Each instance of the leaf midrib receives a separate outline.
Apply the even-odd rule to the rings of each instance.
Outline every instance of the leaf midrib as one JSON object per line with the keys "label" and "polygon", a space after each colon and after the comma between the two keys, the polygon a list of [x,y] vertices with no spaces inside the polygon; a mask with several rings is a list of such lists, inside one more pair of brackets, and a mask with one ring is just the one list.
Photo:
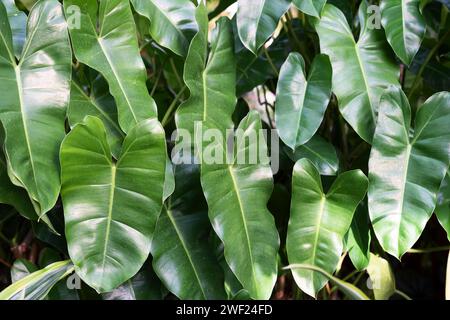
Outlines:
{"label": "leaf midrib", "polygon": [[[24,131],[28,154],[29,155],[31,167],[33,175],[33,180],[37,195],[36,195],[39,199],[39,195],[37,183],[33,157],[31,147],[29,134],[27,125],[25,117],[23,97],[23,93],[21,71],[21,66],[28,51],[32,41],[38,29],[42,15],[39,15],[34,29],[30,36],[27,40],[26,46],[22,54],[22,58],[18,64],[16,63],[15,56],[11,51],[2,32],[0,32],[0,35],[4,44],[6,48],[11,61],[10,61],[15,73],[17,88],[18,92],[21,117]],[[18,176],[16,174],[16,179],[20,180]],[[21,183],[25,186],[22,180]],[[35,200],[40,203],[36,198]]]}
{"label": "leaf midrib", "polygon": [[352,36],[354,35],[350,35],[351,38],[354,44],[355,51],[360,69],[362,77],[364,81],[365,89],[366,87],[366,92],[368,99],[372,116],[372,123],[375,123],[376,119],[376,116],[374,108],[372,105],[371,94],[370,88],[367,77],[366,76],[366,71],[362,62],[362,60],[359,51],[359,40],[357,44]]}
{"label": "leaf midrib", "polygon": [[99,107],[98,103],[92,97],[88,96],[80,86],[74,81],[72,82],[74,86],[85,99],[87,100],[103,115],[120,134],[123,138],[125,135],[118,125],[116,123],[103,109]]}
{"label": "leaf midrib", "polygon": [[102,271],[102,275],[100,283],[103,283],[104,272],[106,260],[107,252],[109,244],[110,236],[110,231],[112,220],[112,213],[113,209],[115,192],[116,184],[116,179],[117,169],[116,165],[112,163],[111,166],[111,185],[109,199],[109,203],[106,229],[105,234],[104,249],[102,255],[102,265],[101,269]]}
{"label": "leaf midrib", "polygon": [[[317,265],[316,261],[317,251],[318,242],[319,242],[321,228],[325,205],[326,200],[326,196],[322,192],[319,207],[319,214],[317,218],[316,223],[317,226],[314,241],[312,256],[312,260],[314,265]],[[314,273],[312,273],[312,284],[314,288]]]}
{"label": "leaf midrib", "polygon": [[[125,90],[121,81],[121,78],[119,77],[115,68],[111,61],[109,56],[101,40],[104,39],[98,36],[95,26],[93,22],[89,17],[88,19],[89,21],[96,39],[101,49],[104,56],[105,57],[112,72],[127,103],[129,109],[131,113],[136,124],[138,123],[138,120],[135,113],[133,108],[126,91]],[[105,21],[103,21],[104,25]]]}
{"label": "leaf midrib", "polygon": [[197,270],[186,244],[176,223],[174,217],[172,217],[172,211],[166,207],[166,209],[167,215],[176,233],[179,240],[188,259],[196,278],[203,296],[205,300],[206,299],[208,298],[206,294],[202,285],[202,283],[199,276],[199,272]]}
{"label": "leaf midrib", "polygon": [[246,238],[248,250],[253,278],[252,276],[252,281],[255,286],[255,290],[257,287],[257,285],[255,281],[256,279],[255,265],[253,260],[252,249],[251,243],[246,220],[245,213],[239,191],[235,176],[233,170],[232,165],[228,165],[228,170],[232,179],[233,187],[233,191],[235,192],[238,202],[240,210],[239,211],[241,215],[240,216],[242,220]]}
{"label": "leaf midrib", "polygon": [[[324,161],[334,172],[338,170],[334,167],[333,167],[331,162],[313,149],[311,148],[306,144],[299,146],[302,147],[306,149],[310,152],[315,155],[320,159]],[[295,150],[294,153],[295,155]]]}
{"label": "leaf midrib", "polygon": [[306,97],[309,84],[304,70],[302,70],[303,75],[304,79],[304,86],[303,91],[302,100],[298,102],[300,107],[299,106],[299,110],[297,113],[297,119],[295,131],[295,136],[294,149],[299,143],[299,142],[301,135],[300,126],[301,128],[301,122],[303,118],[303,113],[305,105]]}

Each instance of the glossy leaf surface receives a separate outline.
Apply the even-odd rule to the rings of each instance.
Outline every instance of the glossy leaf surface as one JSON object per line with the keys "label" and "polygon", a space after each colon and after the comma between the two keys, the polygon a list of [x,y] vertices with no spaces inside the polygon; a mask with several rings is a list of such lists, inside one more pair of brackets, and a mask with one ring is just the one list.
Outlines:
{"label": "glossy leaf surface", "polygon": [[419,9],[420,0],[382,0],[380,7],[382,15],[382,24],[386,32],[387,39],[398,57],[408,66],[409,66],[419,49],[426,30],[425,20],[422,15]]}
{"label": "glossy leaf surface", "polygon": [[74,5],[80,9],[80,19],[79,24],[68,24],[75,56],[79,61],[100,72],[108,82],[111,93],[116,100],[120,127],[127,133],[139,122],[157,115],[156,105],[153,99],[149,94],[146,85],[146,76],[144,64],[139,54],[139,48],[136,36],[136,29],[129,0],[103,0],[99,1],[67,0],[64,3],[65,13],[69,16],[73,13],[71,9]]}
{"label": "glossy leaf surface", "polygon": [[320,18],[321,12],[326,3],[326,0],[292,0],[293,4],[301,11],[307,14],[315,17]]}
{"label": "glossy leaf surface", "polygon": [[11,30],[12,34],[14,51],[16,57],[19,58],[22,52],[25,43],[26,33],[27,17],[25,13],[19,10],[16,5],[14,0],[1,0],[6,9]]}
{"label": "glossy leaf surface", "polygon": [[237,23],[239,36],[243,44],[256,55],[262,45],[265,43],[275,30],[278,24],[280,19],[286,12],[290,6],[290,1],[286,0],[238,0]]}
{"label": "glossy leaf surface", "polygon": [[193,39],[186,60],[184,72],[184,80],[190,91],[190,98],[180,106],[176,114],[177,130],[184,129],[193,134],[195,122],[208,121],[215,123],[219,127],[232,127],[231,117],[236,103],[235,90],[236,71],[231,22],[228,18],[221,18],[212,34],[211,49],[208,55],[208,24],[206,8],[201,4],[197,9],[196,16],[199,27],[199,31]]}
{"label": "glossy leaf surface", "polygon": [[146,263],[136,275],[111,292],[102,295],[104,300],[159,300],[163,298],[162,291],[161,283],[160,281],[152,269],[151,265]]}
{"label": "glossy leaf surface", "polygon": [[[289,264],[309,264],[321,268],[330,273],[334,273],[343,249],[343,243],[344,237],[349,228],[358,203],[362,200],[366,193],[368,181],[364,174],[359,170],[349,171],[338,176],[328,192],[324,193],[319,174],[313,163],[306,159],[298,160],[294,168],[292,187],[291,216],[289,222],[286,248],[287,247]],[[327,282],[327,278],[322,275],[309,270],[295,269],[293,273],[296,283],[303,291],[311,296],[315,297],[317,293]]]}
{"label": "glossy leaf surface", "polygon": [[12,35],[4,5],[0,4],[0,86],[4,93],[0,102],[0,119],[6,132],[4,146],[9,175],[14,184],[26,189],[38,213],[41,217],[55,205],[60,189],[58,154],[61,142],[65,134],[64,124],[66,109],[69,101],[71,73],[71,52],[66,22],[59,2],[55,0],[42,1],[33,7],[28,20],[27,39],[18,64],[14,55]]}
{"label": "glossy leaf surface", "polygon": [[149,32],[152,38],[162,46],[168,48],[180,56],[186,56],[190,41],[197,30],[195,15],[195,5],[189,0],[174,0],[170,1],[164,0],[131,0],[131,1],[136,12],[150,20],[150,27]]}
{"label": "glossy leaf surface", "polygon": [[299,146],[308,142],[318,129],[321,123],[331,95],[332,77],[332,69],[329,58],[324,55],[319,55],[314,59],[308,76],[306,76],[305,63],[301,55],[297,53],[291,53],[281,69],[277,89],[277,97],[275,113],[276,124],[279,135],[283,142],[294,150]]}
{"label": "glossy leaf surface", "polygon": [[292,154],[291,150],[287,151],[290,158],[295,162],[301,159],[306,158],[310,160],[316,167],[321,175],[331,176],[337,174],[339,167],[339,161],[335,149],[332,145],[319,135],[315,135],[305,144],[298,146]]}
{"label": "glossy leaf surface", "polygon": [[83,123],[78,124],[65,139],[61,149],[62,181],[62,198],[64,206],[65,227],[69,253],[78,275],[87,283],[100,292],[109,292],[137,273],[149,255],[152,236],[162,205],[166,158],[166,152],[164,132],[160,124],[154,119],[143,121],[131,130],[124,141],[118,162],[113,161],[102,120],[88,115]]}
{"label": "glossy leaf surface", "polygon": [[349,230],[345,238],[345,246],[348,252],[350,259],[357,270],[362,271],[368,266],[370,258],[370,246],[371,240],[370,225],[370,221],[368,216],[367,203],[361,203],[358,207],[355,213]]}
{"label": "glossy leaf surface", "polygon": [[382,30],[369,27],[367,23],[367,4],[363,0],[359,13],[359,22],[362,26],[358,41],[355,41],[352,31],[343,13],[337,8],[329,4],[325,5],[321,19],[316,22],[316,30],[320,39],[321,52],[329,55],[333,69],[333,91],[337,96],[341,113],[361,138],[370,143],[373,137],[377,116],[379,100],[384,89],[391,85],[398,85],[399,70],[389,53],[389,49]]}
{"label": "glossy leaf surface", "polygon": [[223,275],[213,249],[207,241],[208,234],[211,230],[209,223],[206,203],[203,196],[200,184],[200,177],[199,166],[193,165],[174,165],[176,189],[172,196],[167,200],[156,227],[152,245],[153,266],[156,272],[168,289],[181,299],[197,300],[202,299],[222,299],[226,298],[223,281]]}
{"label": "glossy leaf surface", "polygon": [[89,94],[76,82],[72,80],[70,102],[67,116],[69,123],[72,128],[78,123],[82,122],[87,115],[99,117],[103,122],[107,131],[107,137],[112,153],[116,158],[119,155],[124,136],[124,135],[118,123],[117,110],[114,99],[109,93],[106,81],[99,75],[92,83],[92,86]]}
{"label": "glossy leaf surface", "polygon": [[414,129],[411,125],[411,113],[409,103],[403,92],[394,86],[386,90],[381,100],[379,118],[369,162],[369,175],[370,185],[368,195],[370,217],[377,238],[384,250],[399,258],[412,247],[421,234],[435,207],[439,188],[449,165],[450,134],[447,124],[450,120],[450,94],[445,92],[436,94],[430,98],[418,109],[415,119]]}
{"label": "glossy leaf surface", "polygon": [[1,292],[0,293],[0,300],[41,300],[45,298],[50,290],[57,282],[73,272],[74,268],[72,263],[68,260],[66,261],[56,262],[43,269],[34,272],[12,284]]}
{"label": "glossy leaf surface", "polygon": [[[236,145],[235,157],[232,163],[226,164],[202,164],[201,179],[202,185],[209,209],[209,216],[214,229],[224,244],[224,255],[229,266],[243,286],[253,299],[269,299],[276,279],[277,264],[276,259],[279,244],[279,240],[273,216],[268,212],[267,205],[273,186],[272,173],[269,165],[265,164],[260,160],[253,164],[246,161],[242,163],[236,162],[239,158],[249,152],[254,146],[247,136],[257,133],[261,126],[261,121],[259,115],[256,111],[251,111],[241,122],[238,128],[244,132],[243,138],[247,138]],[[223,143],[218,142],[220,149],[225,150]],[[259,148],[265,148],[263,143]],[[259,151],[264,153],[264,149]]]}

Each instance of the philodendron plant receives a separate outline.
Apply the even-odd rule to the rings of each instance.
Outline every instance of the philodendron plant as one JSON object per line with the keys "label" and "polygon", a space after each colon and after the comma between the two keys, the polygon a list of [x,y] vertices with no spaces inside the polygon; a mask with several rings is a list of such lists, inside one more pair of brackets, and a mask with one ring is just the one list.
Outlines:
{"label": "philodendron plant", "polygon": [[443,298],[450,285],[444,281],[450,237],[450,1],[444,0],[181,0],[0,0],[0,245],[0,299],[310,299],[338,299]]}

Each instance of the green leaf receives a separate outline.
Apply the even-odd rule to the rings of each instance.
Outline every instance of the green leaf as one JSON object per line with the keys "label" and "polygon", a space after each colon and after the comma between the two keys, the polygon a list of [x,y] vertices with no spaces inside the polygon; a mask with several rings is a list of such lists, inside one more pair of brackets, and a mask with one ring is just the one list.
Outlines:
{"label": "green leaf", "polygon": [[238,35],[236,19],[235,16],[232,21],[234,37],[236,62],[237,66],[237,75],[236,86],[237,96],[241,96],[260,85],[262,85],[269,79],[277,78],[278,76],[276,71],[282,64],[286,58],[286,46],[288,46],[287,39],[281,38],[277,38],[271,46],[267,48],[268,53],[272,62],[275,66],[276,70],[275,71],[266,55],[262,52],[257,56],[247,49],[242,43]]}
{"label": "green leaf", "polygon": [[64,278],[74,271],[74,266],[69,260],[54,263],[43,269],[36,271],[14,283],[5,289],[0,294],[0,300],[41,300],[45,298],[53,286],[60,280]]}
{"label": "green leaf", "polygon": [[26,14],[18,9],[16,5],[14,0],[1,0],[6,9],[12,34],[14,51],[16,57],[19,59],[23,49],[25,42],[26,36],[26,32],[27,18]]}
{"label": "green leaf", "polygon": [[379,99],[384,89],[391,85],[398,85],[399,70],[391,56],[383,31],[367,27],[367,3],[363,0],[359,12],[359,18],[361,29],[358,42],[355,42],[352,31],[343,13],[331,4],[325,5],[321,19],[316,21],[316,30],[320,39],[321,52],[329,55],[333,69],[333,91],[337,96],[339,104],[339,109],[343,116],[361,138],[370,143],[372,140],[376,122]]}
{"label": "green leaf", "polygon": [[156,105],[153,99],[149,94],[146,85],[146,75],[144,63],[140,57],[135,25],[130,5],[128,0],[101,0],[98,6],[97,1],[72,0],[64,0],[64,6],[66,14],[70,18],[72,6],[78,6],[80,10],[80,23],[78,27],[75,23],[69,23],[69,28],[75,55],[77,60],[100,72],[108,82],[111,93],[114,97],[117,104],[119,123],[123,131],[127,133],[139,122],[149,118],[156,117],[157,113]]}
{"label": "green leaf", "polygon": [[31,10],[35,3],[39,1],[40,0],[14,0],[17,2],[21,3],[27,10]]}
{"label": "green leaf", "polygon": [[298,269],[301,270],[305,270],[318,273],[329,280],[341,290],[345,294],[350,298],[354,300],[370,300],[365,293],[358,288],[352,284],[339,279],[339,278],[335,277],[323,269],[316,266],[305,264],[294,264],[286,267],[285,269],[289,269],[294,270]]}
{"label": "green leaf", "polygon": [[158,44],[171,50],[175,53],[181,56],[186,56],[190,41],[198,29],[197,28],[195,17],[195,5],[189,0],[148,0],[144,1],[140,0],[130,0],[136,12],[150,20],[151,21],[149,32],[151,36]]}
{"label": "green leaf", "polygon": [[328,0],[292,0],[293,4],[301,11],[307,14],[315,17],[320,18],[321,12],[327,1]]}
{"label": "green leaf", "polygon": [[437,199],[437,204],[435,209],[435,213],[437,217],[439,222],[446,231],[447,232],[447,236],[450,242],[450,176],[448,171],[444,179],[441,184]]}
{"label": "green leaf", "polygon": [[[209,207],[209,217],[215,231],[224,244],[224,254],[227,262],[238,279],[253,299],[269,299],[277,277],[277,254],[279,246],[279,238],[275,224],[274,218],[266,207],[273,188],[272,172],[269,165],[264,163],[261,159],[252,165],[248,159],[245,163],[238,163],[237,159],[256,149],[261,154],[267,154],[265,142],[255,145],[256,141],[248,137],[258,134],[261,129],[261,121],[259,115],[256,111],[251,111],[241,122],[238,128],[243,134],[241,144],[235,143],[236,149],[234,161],[229,164],[210,164],[202,163],[201,174],[202,187]],[[225,150],[225,143],[216,141],[220,149]]]}
{"label": "green leaf", "polygon": [[449,165],[450,133],[447,126],[450,121],[450,94],[446,92],[435,94],[424,103],[417,111],[414,129],[411,128],[411,112],[408,100],[401,89],[394,87],[390,87],[381,98],[379,116],[369,162],[369,175],[370,185],[368,195],[370,216],[375,233],[383,249],[394,256],[400,258],[406,251],[412,247],[421,234],[435,207],[440,185],[446,174]]}
{"label": "green leaf", "polygon": [[370,245],[371,239],[370,226],[370,222],[368,214],[367,205],[363,202],[361,202],[356,211],[354,216],[349,230],[346,235],[345,240],[345,246],[351,260],[353,264],[358,271],[362,271],[368,266],[370,257]]}
{"label": "green leaf", "polygon": [[13,265],[10,272],[11,272],[11,282],[14,283],[34,272],[38,270],[38,268],[31,262],[25,259],[16,259],[18,260],[14,261]]}
{"label": "green leaf", "polygon": [[54,207],[60,191],[60,181],[58,161],[58,151],[65,134],[64,121],[70,94],[71,66],[71,51],[67,28],[61,6],[56,0],[38,2],[30,13],[28,24],[28,34],[21,60],[18,64],[14,55],[11,30],[7,22],[7,14],[4,6],[0,3],[0,84],[3,94],[0,100],[0,119],[5,130],[6,139],[4,145],[9,175],[14,184],[26,189],[40,217]]}
{"label": "green leaf", "polygon": [[[7,172],[7,166],[6,161],[2,152],[0,152],[0,203],[7,204],[13,207],[23,216],[28,219],[33,220],[37,220],[38,216],[35,211],[32,204],[28,198],[28,196],[25,190],[21,188],[16,186],[11,182]],[[3,145],[1,142],[0,144],[1,148]],[[3,136],[2,139],[3,142]]]}
{"label": "green leaf", "polygon": [[243,44],[256,55],[261,46],[266,42],[276,29],[280,19],[286,12],[289,8],[291,3],[287,0],[238,0],[237,23],[239,36]]}
{"label": "green leaf", "polygon": [[[52,287],[47,296],[47,300],[79,300],[80,298],[78,292],[75,288],[69,288],[68,281],[70,284],[70,279],[64,280],[59,281]],[[60,261],[61,257],[59,253],[49,247],[45,247],[40,253],[38,261],[39,266],[42,268],[46,267],[53,263]]]}
{"label": "green leaf", "polygon": [[207,213],[207,207],[201,190],[199,168],[195,165],[178,165],[174,167],[176,188],[174,194],[167,200],[157,224],[152,244],[153,267],[155,271],[163,282],[166,288],[182,300],[213,299],[224,299],[226,295],[224,290],[223,273],[214,254],[214,250],[208,242],[208,235],[211,230]]}
{"label": "green leaf", "polygon": [[375,299],[376,300],[387,300],[394,294],[396,290],[395,285],[395,280],[394,275],[388,262],[384,259],[373,254],[370,254],[370,262],[367,268],[367,271],[369,275]]}
{"label": "green leaf", "polygon": [[299,146],[308,142],[319,128],[331,96],[332,76],[332,68],[328,56],[324,55],[317,55],[312,64],[308,77],[306,77],[305,64],[302,56],[297,53],[291,53],[281,69],[277,89],[277,98],[275,112],[275,116],[278,133],[284,143],[294,150]]}
{"label": "green leaf", "polygon": [[[366,176],[359,170],[348,171],[338,176],[328,192],[324,193],[319,173],[311,161],[304,159],[297,161],[293,171],[291,210],[291,215],[289,223],[286,248],[290,264],[307,264],[319,267],[332,274],[336,269],[343,250],[343,243],[344,237],[351,224],[353,216],[358,204],[365,196],[368,182]],[[292,272],[298,286],[309,295],[315,297],[317,293],[327,282],[327,278],[322,275],[312,271],[299,269]]]}
{"label": "green leaf", "polygon": [[301,159],[306,158],[312,162],[318,170],[321,175],[331,176],[336,175],[339,169],[339,161],[334,146],[328,142],[323,138],[316,133],[306,144],[298,146],[293,153],[292,150],[286,150],[288,154],[292,161],[296,162]]}
{"label": "green leaf", "polygon": [[95,116],[101,119],[107,131],[107,138],[113,154],[116,159],[119,154],[123,140],[124,134],[120,128],[117,117],[117,110],[114,99],[109,93],[108,86],[104,78],[99,75],[95,80],[94,80],[89,94],[87,94],[79,84],[72,80],[70,102],[68,112],[68,120],[71,128],[83,121],[86,115]]}
{"label": "green leaf", "polygon": [[136,275],[132,278],[128,280],[123,284],[111,292],[103,294],[102,296],[104,300],[159,300],[163,299],[162,292],[161,283],[160,281],[152,269],[151,265],[146,263]]}
{"label": "green leaf", "polygon": [[172,163],[171,162],[169,158],[167,158],[166,163],[165,178],[164,187],[163,198],[163,202],[165,202],[173,193],[175,189],[175,180]]}
{"label": "green leaf", "polygon": [[208,23],[206,9],[202,3],[197,9],[196,16],[199,27],[199,31],[192,40],[186,60],[184,72],[184,80],[190,91],[190,98],[180,106],[176,114],[176,123],[178,130],[183,129],[188,130],[193,136],[195,121],[212,121],[219,127],[229,128],[233,126],[231,119],[236,102],[235,91],[236,72],[231,21],[226,18],[221,18],[217,23],[212,35],[211,48],[209,55],[207,50],[208,46],[207,36],[208,32]]}
{"label": "green leaf", "polygon": [[382,0],[380,6],[382,17],[382,24],[386,32],[387,40],[398,57],[408,66],[410,65],[419,49],[425,34],[426,26],[425,20],[422,15],[419,9],[420,0]]}
{"label": "green leaf", "polygon": [[69,253],[78,275],[88,284],[99,292],[109,292],[137,273],[148,257],[153,231],[162,206],[163,190],[166,160],[166,151],[164,131],[158,121],[153,119],[143,121],[130,131],[124,141],[121,154],[117,162],[113,161],[109,146],[107,142],[105,127],[100,119],[88,115],[83,123],[77,125],[66,137],[61,147],[62,185],[61,193],[64,206],[65,224]]}

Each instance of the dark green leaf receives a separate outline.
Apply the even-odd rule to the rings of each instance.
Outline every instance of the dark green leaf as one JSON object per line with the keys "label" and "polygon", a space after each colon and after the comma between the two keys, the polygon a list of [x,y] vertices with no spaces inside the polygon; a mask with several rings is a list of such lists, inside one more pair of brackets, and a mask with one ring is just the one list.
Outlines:
{"label": "dark green leaf", "polygon": [[176,187],[174,194],[167,200],[162,213],[157,223],[152,245],[153,265],[156,272],[168,289],[181,299],[195,300],[200,299],[224,299],[226,295],[224,290],[223,277],[219,264],[210,245],[207,241],[208,234],[210,230],[206,205],[200,185],[200,175],[198,166],[192,165],[178,165],[174,167]]}
{"label": "dark green leaf", "polygon": [[362,202],[358,207],[353,218],[350,228],[346,235],[345,240],[345,246],[351,260],[353,264],[358,271],[362,271],[368,266],[370,257],[370,245],[371,239],[370,226],[370,222],[368,214],[367,205]]}
{"label": "dark green leaf", "polygon": [[124,134],[120,128],[117,117],[117,109],[113,97],[109,94],[107,82],[100,75],[93,81],[91,90],[89,95],[85,92],[81,86],[74,81],[72,82],[70,102],[68,112],[68,120],[72,129],[77,124],[83,121],[87,115],[99,117],[103,122],[107,131],[107,136],[113,155],[117,158],[119,154],[124,136]]}
{"label": "dark green leaf", "polygon": [[313,62],[308,76],[306,76],[305,63],[301,55],[297,53],[291,53],[281,69],[277,89],[277,98],[275,112],[275,116],[278,133],[284,143],[294,150],[299,146],[308,142],[319,128],[330,99],[332,82],[332,68],[328,56],[324,55],[317,55]]}
{"label": "dark green leaf", "polygon": [[312,162],[316,167],[321,175],[331,176],[336,175],[339,169],[339,161],[334,146],[318,135],[314,135],[307,143],[296,148],[294,152],[286,149],[286,151],[294,163],[301,159],[306,158]]}

